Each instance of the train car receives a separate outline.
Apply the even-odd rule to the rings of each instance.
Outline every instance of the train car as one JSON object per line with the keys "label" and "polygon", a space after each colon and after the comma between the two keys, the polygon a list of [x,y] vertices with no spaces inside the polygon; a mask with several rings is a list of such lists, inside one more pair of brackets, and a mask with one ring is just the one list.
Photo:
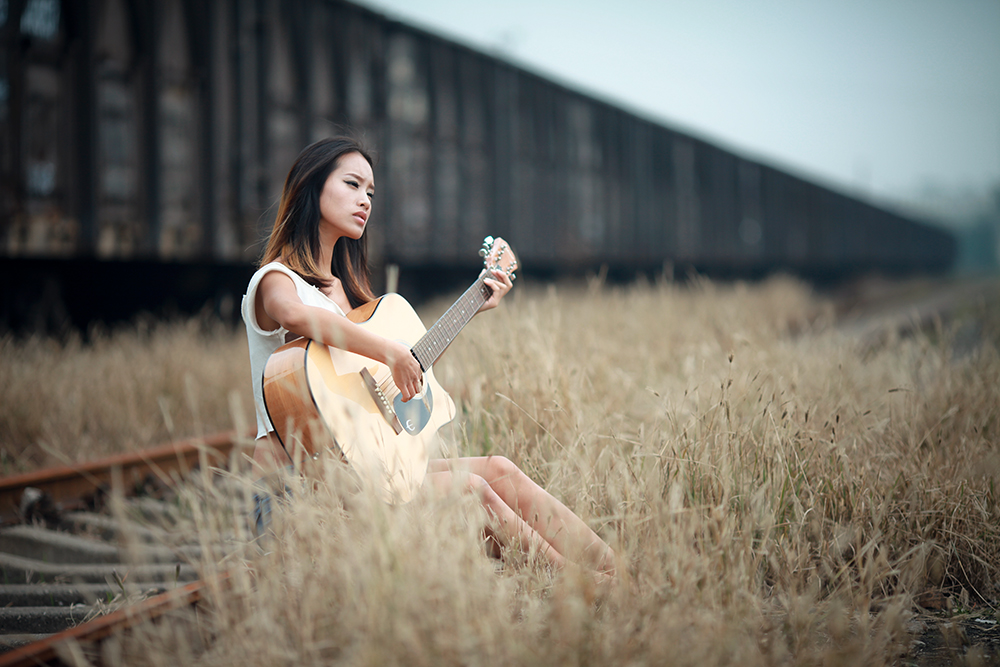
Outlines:
{"label": "train car", "polygon": [[341,0],[219,0],[208,4],[189,0],[6,0],[0,13],[0,254],[5,287],[0,326],[18,327],[27,309],[40,309],[42,321],[64,311],[72,322],[102,315],[102,304],[91,293],[125,294],[155,274],[165,285],[136,292],[121,309],[162,308],[171,300],[182,311],[200,299],[237,300],[272,219],[284,176],[301,147],[348,126],[378,148],[379,205],[369,231],[373,263],[398,265],[414,297],[436,277],[475,266],[475,251],[485,234],[503,235],[517,247],[525,269],[544,275],[579,273],[603,266],[622,273],[660,270],[666,264],[724,275],[758,276],[777,270],[833,279],[865,271],[918,272],[947,270],[955,258],[955,241],[948,233],[657,123],[503,61]]}

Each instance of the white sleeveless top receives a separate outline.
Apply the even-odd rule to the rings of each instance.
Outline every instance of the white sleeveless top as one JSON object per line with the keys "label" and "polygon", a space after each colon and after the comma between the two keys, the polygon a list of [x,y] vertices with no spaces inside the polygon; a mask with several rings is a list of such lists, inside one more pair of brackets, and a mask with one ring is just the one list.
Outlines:
{"label": "white sleeveless top", "polygon": [[305,305],[323,308],[340,315],[345,315],[340,306],[317,288],[309,284],[293,271],[279,262],[271,262],[257,270],[252,277],[242,301],[241,311],[247,332],[252,378],[252,383],[258,430],[258,438],[274,430],[268,418],[263,399],[263,374],[266,363],[270,355],[285,342],[285,337],[288,332],[284,327],[269,331],[262,329],[256,318],[255,302],[257,289],[263,276],[272,271],[279,271],[291,277],[296,288],[297,295]]}

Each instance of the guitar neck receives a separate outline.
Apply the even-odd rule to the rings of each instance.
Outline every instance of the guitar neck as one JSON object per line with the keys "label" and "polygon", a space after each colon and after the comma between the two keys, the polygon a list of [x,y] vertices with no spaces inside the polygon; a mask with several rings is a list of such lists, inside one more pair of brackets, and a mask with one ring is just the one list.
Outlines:
{"label": "guitar neck", "polygon": [[430,369],[461,331],[492,295],[494,290],[484,283],[485,274],[479,277],[420,339],[411,350],[424,371]]}

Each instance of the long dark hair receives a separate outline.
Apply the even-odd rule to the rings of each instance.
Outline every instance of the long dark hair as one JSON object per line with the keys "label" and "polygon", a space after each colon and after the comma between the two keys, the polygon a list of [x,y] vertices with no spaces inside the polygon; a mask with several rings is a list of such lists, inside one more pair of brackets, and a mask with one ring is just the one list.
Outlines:
{"label": "long dark hair", "polygon": [[[285,181],[275,224],[260,262],[261,266],[281,258],[282,262],[309,283],[318,287],[327,287],[331,282],[321,276],[325,273],[318,264],[320,248],[319,234],[320,212],[320,196],[328,177],[337,167],[342,157],[351,153],[358,153],[373,167],[373,160],[368,150],[356,139],[344,135],[318,141],[304,148],[292,166]],[[341,280],[350,305],[355,308],[375,298],[371,288],[368,260],[367,235],[363,234],[359,240],[341,236],[334,247],[330,270],[333,276]]]}

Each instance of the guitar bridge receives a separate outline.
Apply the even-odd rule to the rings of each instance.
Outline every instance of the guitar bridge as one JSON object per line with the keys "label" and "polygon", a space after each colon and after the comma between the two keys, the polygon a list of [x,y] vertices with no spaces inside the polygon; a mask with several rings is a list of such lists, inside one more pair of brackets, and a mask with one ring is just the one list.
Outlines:
{"label": "guitar bridge", "polygon": [[373,400],[378,408],[381,415],[392,428],[398,436],[403,430],[403,427],[394,410],[391,403],[380,388],[367,368],[362,368],[360,374]]}

